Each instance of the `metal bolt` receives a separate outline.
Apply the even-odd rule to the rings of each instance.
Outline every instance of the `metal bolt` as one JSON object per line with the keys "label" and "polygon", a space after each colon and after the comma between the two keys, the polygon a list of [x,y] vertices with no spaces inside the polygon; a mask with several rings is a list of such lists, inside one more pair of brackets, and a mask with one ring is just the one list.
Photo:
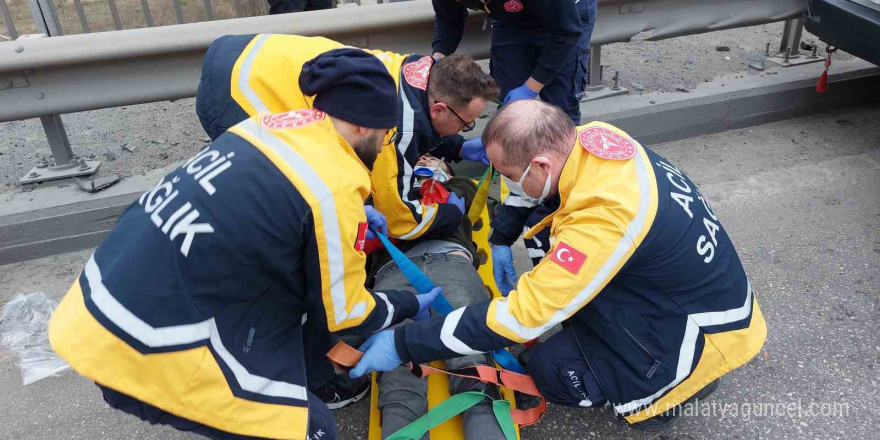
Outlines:
{"label": "metal bolt", "polygon": [[812,54],[811,54],[810,58],[817,58],[818,56],[817,57],[818,44],[814,46],[812,50]]}
{"label": "metal bolt", "polygon": [[786,64],[789,64],[790,60],[790,55],[791,49],[789,46],[786,51],[784,57],[784,61],[782,61]]}
{"label": "metal bolt", "polygon": [[766,43],[765,56],[770,56],[770,42]]}
{"label": "metal bolt", "polygon": [[613,77],[613,85],[611,89],[614,90],[620,90],[619,83],[619,71],[615,71],[615,73]]}
{"label": "metal bolt", "polygon": [[41,100],[45,98],[45,94],[42,92],[36,92],[34,96],[36,100]]}
{"label": "metal bolt", "polygon": [[38,168],[45,168],[49,165],[46,159],[42,159],[36,166]]}
{"label": "metal bolt", "polygon": [[81,171],[85,171],[89,169],[89,165],[83,162],[80,166],[79,169]]}
{"label": "metal bolt", "polygon": [[24,47],[20,45],[14,48],[14,51],[17,53],[22,53],[24,51]]}
{"label": "metal bolt", "polygon": [[33,178],[39,177],[41,175],[33,170],[28,176],[28,177]]}

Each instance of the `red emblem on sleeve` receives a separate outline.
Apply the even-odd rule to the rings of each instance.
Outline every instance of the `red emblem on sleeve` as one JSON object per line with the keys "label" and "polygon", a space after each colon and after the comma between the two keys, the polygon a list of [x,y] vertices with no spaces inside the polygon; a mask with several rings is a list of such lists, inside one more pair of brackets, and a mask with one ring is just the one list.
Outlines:
{"label": "red emblem on sleeve", "polygon": [[366,234],[369,223],[363,222],[358,224],[358,228],[357,237],[355,243],[355,251],[365,251],[366,245]]}
{"label": "red emblem on sleeve", "polygon": [[319,110],[313,109],[302,109],[274,114],[269,114],[261,116],[260,121],[263,126],[270,129],[281,129],[302,127],[324,119],[325,113]]}
{"label": "red emblem on sleeve", "polygon": [[589,152],[594,155],[604,159],[621,160],[627,160],[634,157],[637,150],[633,140],[627,136],[623,136],[603,127],[590,127],[580,132],[580,141],[583,147]]}
{"label": "red emblem on sleeve", "polygon": [[434,60],[429,56],[425,56],[417,61],[404,65],[402,70],[406,82],[412,86],[422,90],[426,90],[431,68]]}
{"label": "red emblem on sleeve", "polygon": [[518,0],[510,0],[504,3],[504,10],[510,13],[515,13],[519,12],[523,10],[523,3]]}
{"label": "red emblem on sleeve", "polygon": [[587,259],[587,255],[560,241],[551,255],[551,260],[564,268],[573,274],[577,274],[586,260]]}

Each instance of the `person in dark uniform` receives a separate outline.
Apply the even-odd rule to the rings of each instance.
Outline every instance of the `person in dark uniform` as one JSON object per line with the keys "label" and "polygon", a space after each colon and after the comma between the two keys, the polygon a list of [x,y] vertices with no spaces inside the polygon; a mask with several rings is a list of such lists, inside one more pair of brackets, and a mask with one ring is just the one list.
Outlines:
{"label": "person in dark uniform", "polygon": [[584,28],[582,22],[594,23],[596,13],[596,0],[432,0],[436,16],[432,46],[435,59],[454,53],[462,37],[468,9],[486,11],[492,26],[492,42],[490,64],[491,73],[500,88],[504,103],[537,97],[564,110],[576,124],[580,124],[580,111],[576,94],[583,89],[584,71],[579,69],[588,59],[589,38],[583,42]]}

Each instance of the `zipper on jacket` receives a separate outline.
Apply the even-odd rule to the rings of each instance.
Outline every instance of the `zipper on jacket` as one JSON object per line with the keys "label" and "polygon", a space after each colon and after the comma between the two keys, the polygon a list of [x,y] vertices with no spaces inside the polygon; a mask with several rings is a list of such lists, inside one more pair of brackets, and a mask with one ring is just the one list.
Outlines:
{"label": "zipper on jacket", "polygon": [[658,369],[660,365],[660,361],[627,329],[623,328],[624,331],[628,338],[645,354],[653,360],[653,364],[646,374],[646,378],[651,379]]}
{"label": "zipper on jacket", "polygon": [[256,328],[252,327],[249,330],[248,337],[245,345],[243,351],[246,355],[251,349],[253,340],[255,333],[255,329]]}

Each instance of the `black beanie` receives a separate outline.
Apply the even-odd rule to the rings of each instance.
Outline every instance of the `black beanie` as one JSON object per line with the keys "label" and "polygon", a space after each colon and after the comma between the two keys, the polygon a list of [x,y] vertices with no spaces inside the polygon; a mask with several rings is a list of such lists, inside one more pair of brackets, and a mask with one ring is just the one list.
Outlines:
{"label": "black beanie", "polygon": [[315,95],[314,107],[332,116],[359,126],[371,128],[388,129],[397,125],[398,109],[396,86],[392,77],[384,65],[377,57],[360,49],[342,48],[326,52],[305,63],[300,75],[299,84],[302,91],[307,95]]}

